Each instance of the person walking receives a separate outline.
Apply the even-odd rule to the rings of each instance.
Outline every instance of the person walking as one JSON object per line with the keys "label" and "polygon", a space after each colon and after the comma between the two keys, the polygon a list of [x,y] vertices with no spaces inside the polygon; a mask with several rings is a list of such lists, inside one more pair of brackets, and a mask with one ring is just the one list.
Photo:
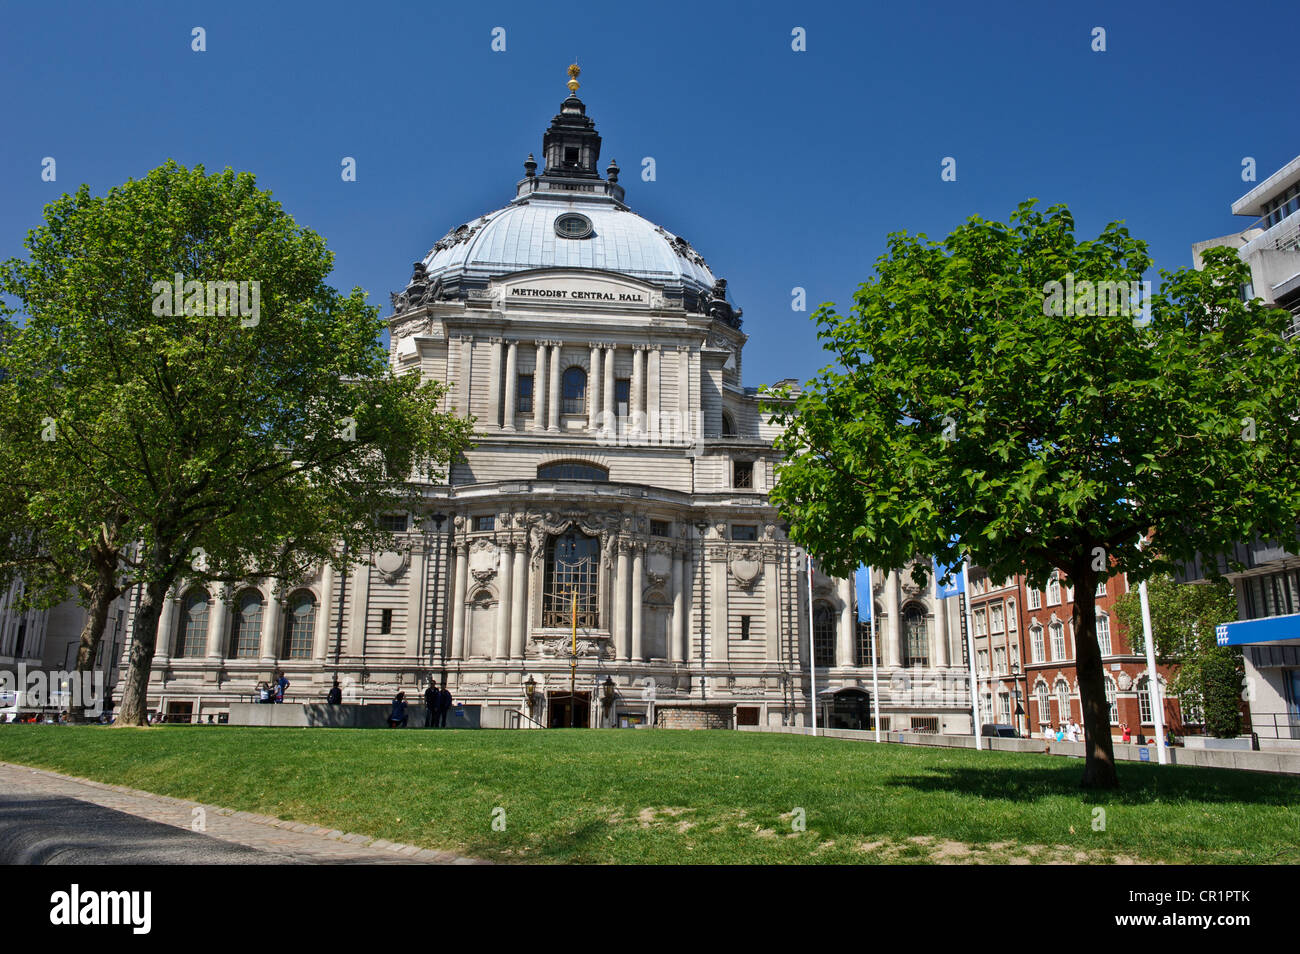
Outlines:
{"label": "person walking", "polygon": [[404,691],[398,691],[392,702],[392,710],[388,719],[389,728],[404,727],[407,725],[407,705]]}
{"label": "person walking", "polygon": [[438,727],[442,728],[446,728],[447,722],[447,714],[452,706],[452,698],[450,693],[444,684],[439,694],[438,713]]}
{"label": "person walking", "polygon": [[424,690],[425,710],[424,727],[433,727],[437,724],[440,699],[440,692],[436,681],[431,680],[429,686]]}

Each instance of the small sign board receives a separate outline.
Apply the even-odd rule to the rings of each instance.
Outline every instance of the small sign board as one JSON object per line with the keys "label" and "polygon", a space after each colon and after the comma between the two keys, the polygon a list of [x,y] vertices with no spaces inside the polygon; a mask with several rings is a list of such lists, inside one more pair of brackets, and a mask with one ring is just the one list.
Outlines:
{"label": "small sign board", "polygon": [[1150,757],[1149,748],[1143,747],[1139,749],[1139,755],[1140,761],[1146,762],[1150,762]]}

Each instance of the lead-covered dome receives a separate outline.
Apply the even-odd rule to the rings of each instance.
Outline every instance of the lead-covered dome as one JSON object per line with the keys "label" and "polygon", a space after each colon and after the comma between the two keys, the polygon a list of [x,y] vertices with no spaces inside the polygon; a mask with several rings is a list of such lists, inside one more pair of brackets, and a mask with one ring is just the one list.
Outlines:
{"label": "lead-covered dome", "polygon": [[463,299],[495,279],[522,271],[563,268],[606,270],[660,287],[667,301],[677,301],[689,311],[703,311],[738,327],[741,311],[727,300],[726,281],[716,278],[700,254],[684,239],[634,213],[624,203],[617,162],[611,161],[603,178],[597,169],[601,140],[576,93],[578,68],[570,67],[569,95],[543,137],[544,170],[540,175],[531,153],[525,163],[525,177],[516,184],[516,197],[509,205],[449,230],[416,266],[410,283],[403,293],[392,296],[395,313],[434,300]]}

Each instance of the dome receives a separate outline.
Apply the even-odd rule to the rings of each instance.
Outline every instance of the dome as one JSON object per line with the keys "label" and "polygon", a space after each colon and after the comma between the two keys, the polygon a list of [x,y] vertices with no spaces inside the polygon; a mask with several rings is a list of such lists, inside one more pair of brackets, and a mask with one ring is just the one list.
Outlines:
{"label": "dome", "polygon": [[[646,220],[610,197],[553,197],[535,192],[509,205],[450,231],[423,260],[427,280],[448,285],[479,286],[496,277],[533,269],[568,268],[595,269],[619,273],[678,293],[710,291],[717,281],[701,256],[685,240]],[[566,237],[557,228],[557,220],[576,215],[584,217],[591,225],[585,237]]]}

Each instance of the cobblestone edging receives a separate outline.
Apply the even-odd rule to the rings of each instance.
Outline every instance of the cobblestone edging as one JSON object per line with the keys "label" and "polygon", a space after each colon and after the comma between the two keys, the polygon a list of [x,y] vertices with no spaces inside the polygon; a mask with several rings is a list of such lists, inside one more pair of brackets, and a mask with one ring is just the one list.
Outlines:
{"label": "cobblestone edging", "polygon": [[201,810],[204,823],[199,832],[219,840],[237,843],[273,854],[289,856],[298,861],[346,861],[362,863],[485,864],[491,863],[450,853],[256,813],[222,807],[68,775],[26,765],[0,762],[0,787],[9,792],[20,790],[78,798],[104,807],[194,832],[195,809]]}

